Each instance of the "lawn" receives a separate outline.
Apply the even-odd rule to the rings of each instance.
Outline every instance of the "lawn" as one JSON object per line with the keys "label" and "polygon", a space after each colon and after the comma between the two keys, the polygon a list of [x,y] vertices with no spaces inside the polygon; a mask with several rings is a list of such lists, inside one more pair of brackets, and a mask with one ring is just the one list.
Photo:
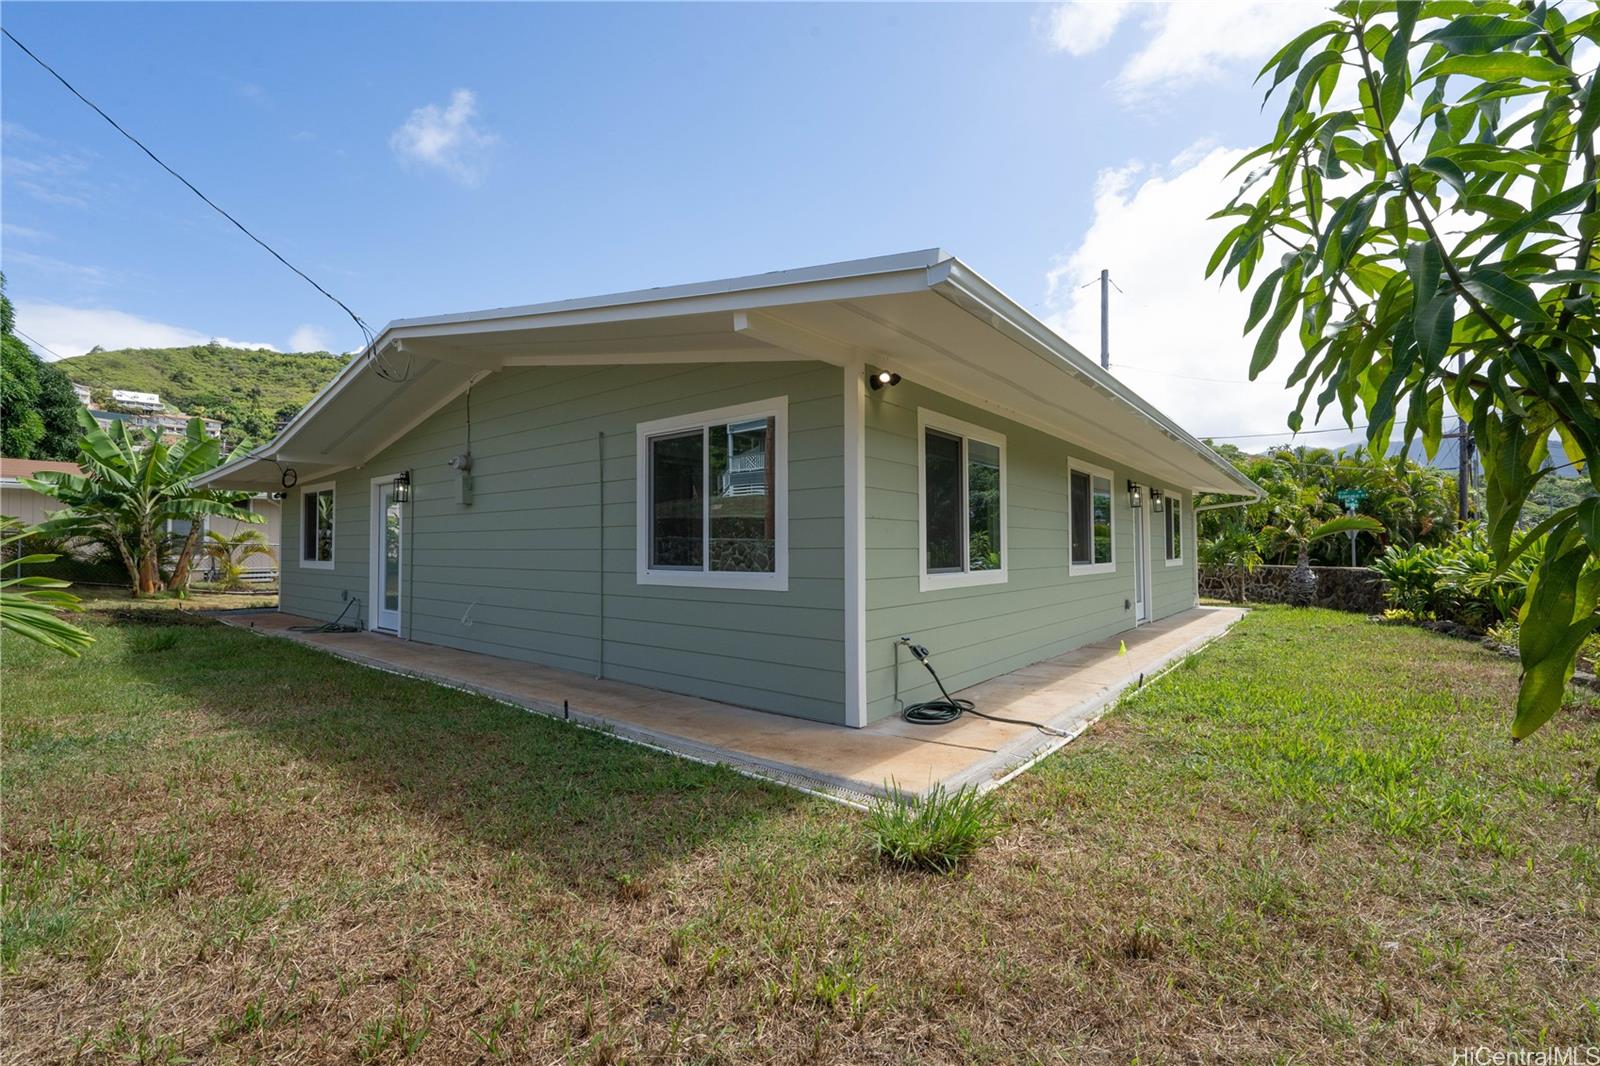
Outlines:
{"label": "lawn", "polygon": [[1469,643],[1329,612],[1262,609],[1223,640],[1130,697],[1086,735],[1004,789],[1000,838],[953,877],[889,870],[868,854],[859,813],[461,693],[347,664],[307,648],[172,612],[103,613],[88,620],[99,641],[80,662],[4,640],[3,1061],[588,1062],[1449,1061],[1451,1047],[1600,1044],[1600,711],[1580,700],[1520,747],[1505,740],[1516,665]]}

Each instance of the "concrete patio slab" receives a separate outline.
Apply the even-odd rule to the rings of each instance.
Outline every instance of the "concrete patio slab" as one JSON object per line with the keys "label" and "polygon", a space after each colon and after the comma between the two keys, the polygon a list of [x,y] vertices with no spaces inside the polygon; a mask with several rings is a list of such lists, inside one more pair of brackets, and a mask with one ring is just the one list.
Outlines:
{"label": "concrete patio slab", "polygon": [[[468,651],[406,641],[376,632],[314,633],[295,628],[316,626],[316,621],[276,611],[236,611],[217,616],[227,624],[304,643],[355,662],[472,691],[705,762],[724,763],[740,771],[852,803],[885,793],[891,784],[918,795],[937,785],[992,788],[1084,731],[1113,703],[1119,693],[1226,632],[1244,613],[1234,608],[1200,607],[1011,672],[955,693],[989,714],[1046,723],[1056,736],[1034,728],[968,716],[943,726],[912,725],[895,716],[862,729],[819,723]],[[902,669],[923,670],[912,661]]]}

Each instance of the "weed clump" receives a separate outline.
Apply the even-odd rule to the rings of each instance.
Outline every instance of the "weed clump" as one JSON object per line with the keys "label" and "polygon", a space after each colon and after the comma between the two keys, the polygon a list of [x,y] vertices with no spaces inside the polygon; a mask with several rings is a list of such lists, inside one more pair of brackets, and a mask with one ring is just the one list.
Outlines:
{"label": "weed clump", "polygon": [[950,873],[998,835],[995,793],[981,794],[970,785],[952,792],[939,785],[920,798],[895,787],[868,810],[867,830],[872,849],[881,860],[903,868]]}

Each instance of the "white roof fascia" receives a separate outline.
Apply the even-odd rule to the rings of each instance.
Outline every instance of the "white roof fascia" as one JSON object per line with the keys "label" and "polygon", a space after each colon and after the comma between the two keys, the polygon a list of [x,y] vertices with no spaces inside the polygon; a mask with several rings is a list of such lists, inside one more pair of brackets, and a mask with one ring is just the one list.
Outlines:
{"label": "white roof fascia", "polygon": [[[795,286],[814,286],[821,282],[856,281],[882,275],[924,270],[951,257],[938,248],[726,279],[480,311],[396,320],[385,327],[385,333],[427,326],[502,323],[508,320],[528,318],[546,319],[569,312],[617,309],[710,297],[737,295]],[[762,306],[766,301],[739,300],[742,306]],[[693,309],[673,308],[672,314],[695,313]],[[642,316],[623,314],[621,318]],[[703,310],[722,310],[709,306]]]}
{"label": "white roof fascia", "polygon": [[515,329],[743,309],[768,305],[785,288],[796,290],[777,302],[790,302],[810,288],[809,300],[849,299],[895,291],[915,291],[926,286],[926,268],[948,257],[939,248],[727,279],[473,312],[394,320],[326,386],[270,442],[200,478],[202,484],[214,480],[246,462],[272,458],[291,441],[295,433],[372,361],[372,354],[383,349],[392,340],[409,337],[450,336]]}

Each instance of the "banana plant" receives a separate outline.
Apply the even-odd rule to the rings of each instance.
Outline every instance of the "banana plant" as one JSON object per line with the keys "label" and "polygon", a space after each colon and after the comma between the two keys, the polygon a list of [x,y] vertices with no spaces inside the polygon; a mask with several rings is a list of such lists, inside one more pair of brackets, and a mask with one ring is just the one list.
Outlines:
{"label": "banana plant", "polygon": [[[65,591],[70,582],[38,575],[0,578],[0,628],[70,656],[77,657],[94,639],[88,632],[60,618],[61,613],[82,610],[78,596]],[[0,553],[11,554],[4,549],[11,549],[37,532],[37,527],[26,527],[19,519],[0,517]],[[52,562],[60,556],[54,553],[33,553],[6,563],[17,572],[28,566]]]}
{"label": "banana plant", "polygon": [[[1495,0],[1477,3],[1347,0],[1278,51],[1260,73],[1281,106],[1272,140],[1241,159],[1242,188],[1217,216],[1231,224],[1207,268],[1253,291],[1244,331],[1256,333],[1249,371],[1252,379],[1278,358],[1284,337],[1297,339],[1301,354],[1287,380],[1299,393],[1289,427],[1336,406],[1347,425],[1364,412],[1370,446],[1384,449],[1398,424],[1408,446],[1419,438],[1430,458],[1439,447],[1447,407],[1468,422],[1485,471],[1486,538],[1499,569],[1513,563],[1524,504],[1549,465],[1549,440],[1558,435],[1568,458],[1600,491],[1600,384],[1596,380],[1596,304],[1600,294],[1600,219],[1596,149],[1600,96],[1589,56],[1600,39],[1600,13],[1592,2],[1574,6]],[[1519,741],[1545,724],[1559,707],[1581,643],[1596,627],[1593,561],[1600,557],[1600,506],[1592,499],[1557,511],[1536,529],[1549,537],[1522,612],[1522,677],[1510,734]]]}
{"label": "banana plant", "polygon": [[[108,430],[102,430],[85,409],[78,412],[81,431],[78,462],[83,475],[47,471],[22,483],[66,506],[38,527],[42,533],[96,540],[114,549],[128,571],[133,595],[140,596],[183,585],[206,516],[224,517],[259,524],[264,520],[241,505],[245,494],[196,487],[193,479],[218,465],[222,456],[220,442],[205,435],[201,419],[190,419],[184,435],[168,445],[155,430],[132,431],[122,422],[113,422]],[[188,523],[189,531],[170,576],[163,576],[158,559],[168,523]]]}

